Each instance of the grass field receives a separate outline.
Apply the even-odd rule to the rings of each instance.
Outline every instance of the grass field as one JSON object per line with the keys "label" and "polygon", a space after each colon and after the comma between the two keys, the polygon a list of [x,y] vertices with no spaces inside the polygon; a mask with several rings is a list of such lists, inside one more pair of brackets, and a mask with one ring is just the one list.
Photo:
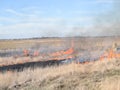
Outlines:
{"label": "grass field", "polygon": [[117,60],[115,59],[111,60],[108,60],[93,62],[86,64],[76,64],[74,63],[66,65],[57,66],[42,68],[36,68],[35,70],[27,69],[21,72],[9,72],[2,74],[0,74],[0,86],[1,90],[120,90],[120,67],[120,59]]}
{"label": "grass field", "polygon": [[[9,71],[2,73],[0,71],[0,90],[120,90],[120,59],[118,58],[114,58],[110,60],[106,59],[105,59],[101,61],[92,62],[85,64],[76,64],[74,63],[57,66],[53,66],[42,68],[38,68],[38,67],[34,69],[29,68],[25,68],[24,70],[20,72],[14,71],[15,72]],[[0,40],[0,52],[7,52],[7,50],[21,49],[32,48],[36,49],[40,48],[40,51],[44,50],[44,53],[47,53],[51,51],[53,52],[56,51],[69,49],[72,45],[71,46],[71,41],[74,40],[74,46],[73,44],[74,51],[73,56],[77,57],[73,59],[77,59],[81,54],[85,56],[89,54],[92,56],[96,56],[97,57],[99,52],[105,51],[112,48],[112,45],[116,43],[119,48],[120,44],[120,37],[95,37],[97,38],[89,37],[84,37],[79,38],[78,37],[74,38],[50,38],[38,39],[18,40]],[[7,64],[16,62],[28,60],[28,59],[32,61],[41,60],[44,58],[40,56],[36,57],[23,57],[17,56],[19,57],[15,58],[12,56],[10,57],[1,57],[0,60],[0,64],[8,65]],[[45,56],[44,59],[46,58],[46,60],[50,58],[49,56]],[[85,53],[88,52],[90,53]]]}
{"label": "grass field", "polygon": [[16,40],[0,40],[0,48],[1,50],[6,49],[13,49],[24,48],[39,47],[53,48],[54,46],[54,48],[59,47],[65,47],[69,48],[71,45],[71,40],[75,41],[74,42],[74,48],[77,49],[90,49],[88,48],[101,49],[103,47],[110,46],[114,43],[118,43],[116,44],[120,45],[120,40],[119,42],[120,37],[119,36],[117,37],[75,37],[71,38],[73,37],[69,38],[71,37],[67,38],[48,38],[34,39]]}

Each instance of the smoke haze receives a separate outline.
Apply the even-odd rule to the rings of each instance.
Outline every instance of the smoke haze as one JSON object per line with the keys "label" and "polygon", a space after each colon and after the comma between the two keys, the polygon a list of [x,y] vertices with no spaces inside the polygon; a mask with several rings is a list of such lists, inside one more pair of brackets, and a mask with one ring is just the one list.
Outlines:
{"label": "smoke haze", "polygon": [[114,0],[114,5],[112,6],[114,6],[112,10],[108,12],[101,15],[97,18],[99,20],[96,20],[96,24],[95,29],[98,30],[99,34],[99,35],[108,36],[116,36],[120,35],[120,11],[119,13],[120,9],[120,2],[116,0],[115,2]]}
{"label": "smoke haze", "polygon": [[79,27],[74,27],[68,35],[69,37],[69,35],[72,36],[119,36],[120,34],[120,1],[115,0],[113,3],[113,8],[111,10],[104,13],[102,13],[94,17],[93,18],[93,25],[89,27],[85,27],[77,28]]}

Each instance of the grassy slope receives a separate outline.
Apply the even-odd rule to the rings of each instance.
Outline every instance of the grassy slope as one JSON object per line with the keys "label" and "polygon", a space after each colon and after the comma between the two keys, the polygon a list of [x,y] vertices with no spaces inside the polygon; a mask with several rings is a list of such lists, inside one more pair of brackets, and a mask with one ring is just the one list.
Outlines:
{"label": "grassy slope", "polygon": [[120,85],[119,87],[120,81],[120,60],[118,59],[114,59],[116,60],[111,60],[99,61],[87,64],[82,65],[80,64],[74,64],[74,63],[67,65],[58,66],[43,68],[38,68],[34,70],[28,69],[27,69],[22,72],[8,72],[4,74],[0,74],[0,86],[1,90],[40,90],[120,90]]}

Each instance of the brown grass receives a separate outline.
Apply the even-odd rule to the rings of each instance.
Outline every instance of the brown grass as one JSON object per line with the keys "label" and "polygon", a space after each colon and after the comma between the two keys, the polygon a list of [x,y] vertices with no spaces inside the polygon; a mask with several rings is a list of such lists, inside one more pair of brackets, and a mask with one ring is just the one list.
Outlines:
{"label": "brown grass", "polygon": [[49,38],[45,38],[47,39],[35,39],[21,40],[0,40],[0,49],[10,49],[23,48],[29,48],[33,46],[39,45],[44,46],[52,45],[53,46],[57,46],[62,45],[60,44],[66,41],[64,39],[54,38],[55,39]]}
{"label": "brown grass", "polygon": [[99,61],[87,64],[81,65],[83,64],[74,64],[74,63],[66,65],[57,66],[42,68],[36,68],[35,70],[27,69],[21,72],[9,72],[2,74],[0,74],[0,86],[1,90],[120,90],[120,67],[119,69],[120,64],[120,60],[107,60],[103,61]]}
{"label": "brown grass", "polygon": [[[95,38],[89,37],[79,38],[81,37],[77,38],[75,36],[75,38],[45,38],[37,39],[15,40],[0,40],[0,49],[2,53],[11,52],[12,54],[12,50],[15,51],[15,49],[21,50],[21,53],[20,55],[15,54],[8,58],[9,57],[0,58],[0,66],[10,64],[15,64],[20,62],[21,64],[21,61],[32,61],[43,60],[54,59],[57,57],[50,57],[49,55],[53,52],[61,51],[66,50],[67,50],[71,47],[71,43],[72,39],[73,39],[74,43],[74,54],[73,52],[72,56],[75,57],[83,56],[85,52],[83,54],[83,51],[88,51],[89,54],[90,55],[94,57],[101,55],[101,53],[105,52],[108,50],[106,49],[111,49],[112,45],[112,44],[117,43],[118,46],[120,46],[120,37],[107,37],[101,38],[103,37]],[[38,50],[38,47],[40,50],[39,57],[32,58],[32,59],[29,57],[20,57],[23,56],[23,52],[22,51],[25,49],[29,49],[35,47],[36,47],[36,49],[32,51],[34,51]],[[29,50],[32,56],[33,54],[34,53],[30,50]],[[5,49],[9,51],[7,51],[3,50]],[[89,55],[87,54],[85,54],[85,55]],[[63,58],[65,58],[64,55]],[[13,58],[16,57],[18,58]],[[45,53],[42,53],[43,52]]]}
{"label": "brown grass", "polygon": [[[57,66],[42,68],[37,68],[33,70],[31,68],[27,69],[23,69],[25,70],[21,72],[12,72],[0,73],[0,90],[120,90],[120,64],[120,59],[115,59],[111,60],[106,60],[88,63],[89,64],[74,64],[74,63],[66,65]],[[37,45],[42,48],[43,47],[47,47],[47,49],[58,47],[62,47],[65,45],[66,45],[68,49],[71,45],[71,39],[43,39],[39,40],[22,40],[0,41],[0,49],[4,49],[25,48],[29,48]],[[113,43],[116,43],[116,41],[119,46],[120,44],[120,37],[114,39],[110,38],[78,38],[74,39],[75,44],[74,42],[75,47],[74,48],[77,53],[77,51],[81,53],[82,53],[82,50],[92,50],[92,52],[95,52],[95,56],[97,54],[96,52],[97,50],[100,51],[104,49],[104,47],[111,48]],[[0,58],[0,64],[2,63],[6,64],[14,61],[16,63],[22,60],[24,61],[27,59],[34,61],[35,61],[42,58],[40,57],[31,58],[29,57],[24,57],[16,58],[16,59],[12,57],[8,57],[4,58]]]}

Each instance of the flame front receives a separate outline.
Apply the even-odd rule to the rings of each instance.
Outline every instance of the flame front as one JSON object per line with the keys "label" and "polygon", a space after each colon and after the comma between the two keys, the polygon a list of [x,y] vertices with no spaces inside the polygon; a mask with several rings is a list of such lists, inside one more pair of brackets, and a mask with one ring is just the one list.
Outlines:
{"label": "flame front", "polygon": [[115,51],[111,49],[112,50],[110,50],[102,55],[100,58],[101,61],[105,59],[112,60],[110,59],[116,58],[120,58],[120,53],[116,53]]}
{"label": "flame front", "polygon": [[59,51],[51,54],[49,55],[56,58],[54,59],[60,60],[62,56],[67,56],[64,58],[68,59],[69,58],[73,58],[72,54],[74,53],[74,48],[73,50],[74,44],[74,40],[72,38],[71,43],[71,47],[67,50],[65,51],[61,50],[63,51]]}

